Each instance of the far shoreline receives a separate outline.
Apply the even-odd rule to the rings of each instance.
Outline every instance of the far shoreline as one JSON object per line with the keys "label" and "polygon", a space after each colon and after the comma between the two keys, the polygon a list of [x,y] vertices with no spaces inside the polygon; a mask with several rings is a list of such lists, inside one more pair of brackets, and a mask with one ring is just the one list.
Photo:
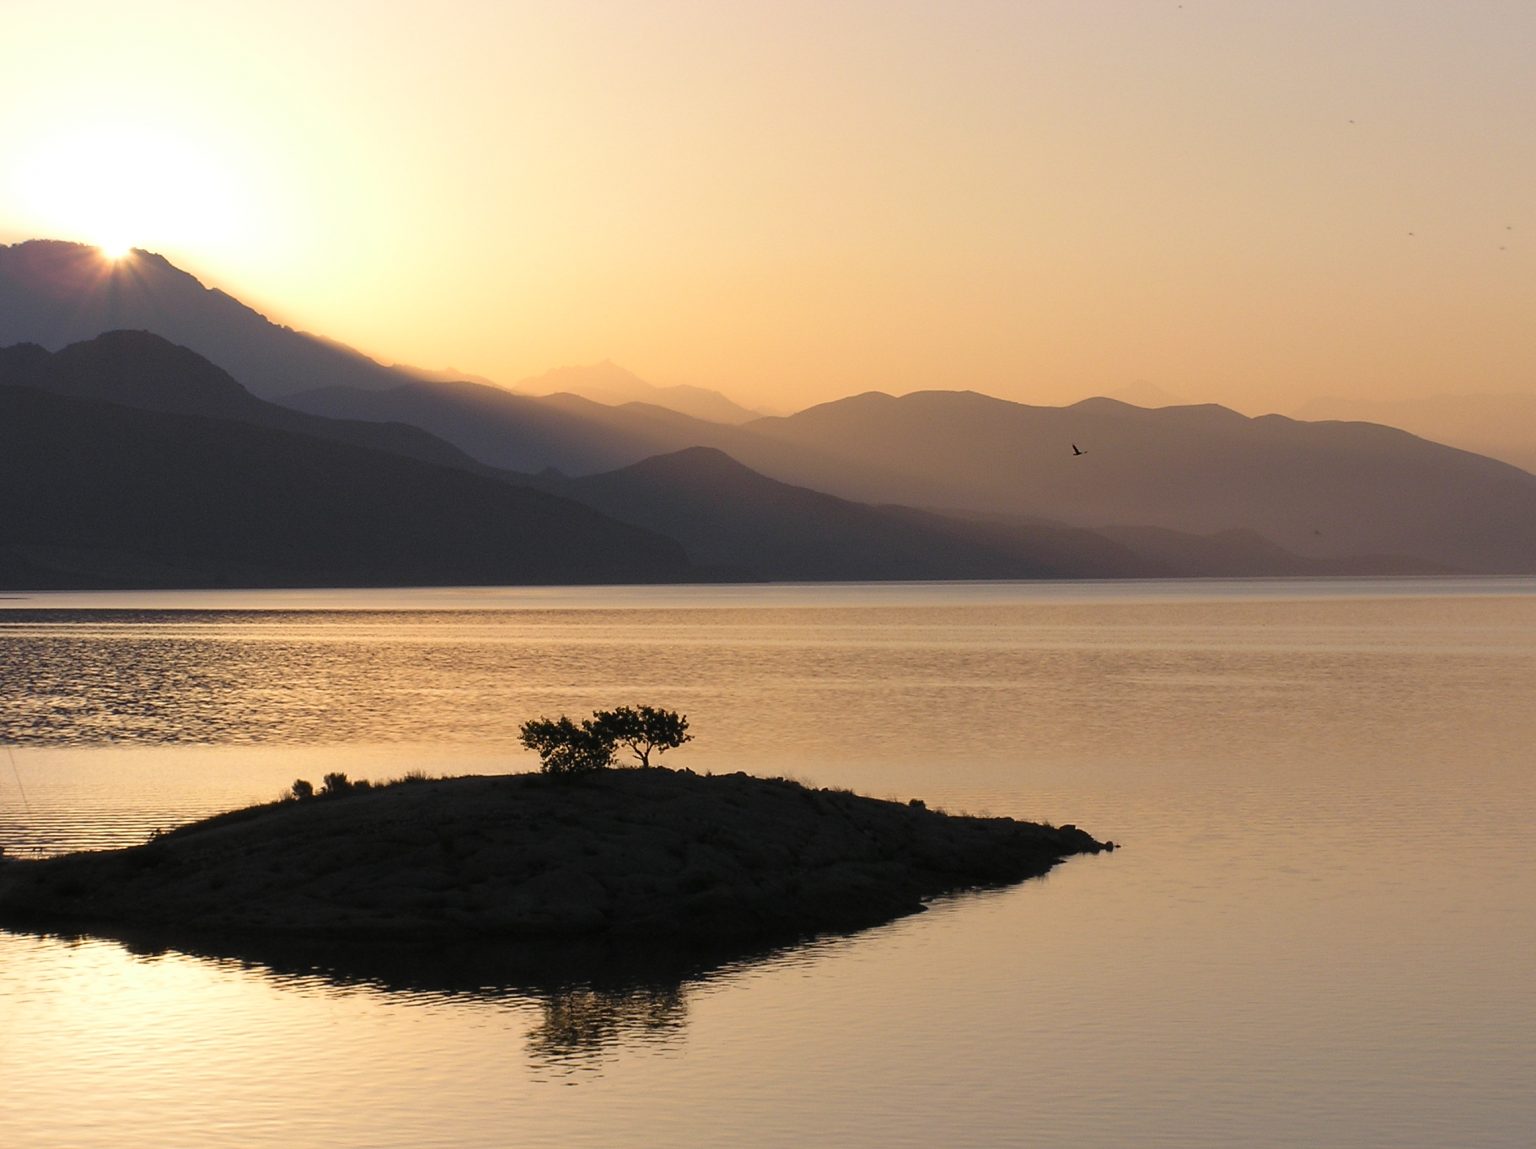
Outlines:
{"label": "far shoreline", "polygon": [[1219,598],[1243,599],[1491,597],[1536,595],[1536,576],[1516,574],[1450,575],[1309,575],[1193,578],[986,580],[830,582],[725,582],[447,586],[73,590],[0,590],[0,611],[124,610],[141,611],[501,611],[567,609],[702,609],[744,606],[796,607],[865,605],[898,607],[949,604],[959,597],[979,605],[1031,602],[1096,603],[1134,600],[1167,601]]}

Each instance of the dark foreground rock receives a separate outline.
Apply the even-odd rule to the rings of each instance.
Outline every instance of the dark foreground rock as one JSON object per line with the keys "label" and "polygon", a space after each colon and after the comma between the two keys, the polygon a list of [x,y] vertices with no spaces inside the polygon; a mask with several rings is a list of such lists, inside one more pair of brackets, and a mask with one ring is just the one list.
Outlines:
{"label": "dark foreground rock", "polygon": [[45,928],[170,929],[179,933],[297,935],[391,939],[632,937],[659,940],[781,939],[871,925],[917,911],[934,895],[1038,876],[1067,856],[1114,848],[1071,826],[1053,827],[1005,819],[959,816],[780,780],[654,770],[605,772],[573,779],[527,774],[399,784],[332,798],[256,806],[182,827],[137,848],[0,864],[0,920]]}

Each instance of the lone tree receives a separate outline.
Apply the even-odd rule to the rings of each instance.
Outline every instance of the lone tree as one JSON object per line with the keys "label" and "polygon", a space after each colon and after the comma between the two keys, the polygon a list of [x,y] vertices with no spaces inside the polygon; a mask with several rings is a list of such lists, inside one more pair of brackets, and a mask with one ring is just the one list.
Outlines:
{"label": "lone tree", "polygon": [[636,765],[641,769],[650,767],[650,755],[653,751],[659,754],[691,740],[693,736],[687,733],[687,717],[674,712],[643,705],[593,713],[596,726],[615,743],[628,749],[636,757]]}
{"label": "lone tree", "polygon": [[650,706],[637,706],[594,712],[592,717],[577,724],[565,715],[555,720],[542,718],[525,722],[519,730],[522,745],[537,752],[541,760],[541,771],[553,774],[579,774],[612,767],[619,745],[634,754],[636,767],[649,768],[651,753],[661,753],[691,740],[685,716]]}
{"label": "lone tree", "polygon": [[593,720],[584,720],[579,726],[563,714],[557,721],[543,717],[525,722],[520,729],[520,738],[523,746],[540,754],[542,772],[552,774],[580,774],[607,768],[612,764],[615,752],[614,741],[598,728]]}

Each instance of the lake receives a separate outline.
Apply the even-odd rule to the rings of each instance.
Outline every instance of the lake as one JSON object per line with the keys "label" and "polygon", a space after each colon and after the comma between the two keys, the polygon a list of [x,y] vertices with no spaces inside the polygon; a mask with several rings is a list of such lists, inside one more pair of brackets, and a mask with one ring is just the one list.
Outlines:
{"label": "lake", "polygon": [[37,1147],[402,1146],[1529,1146],[1536,1117],[1536,579],[1365,579],[1098,583],[52,594],[0,599],[0,841],[14,856],[123,845],[207,812],[276,797],[297,777],[506,772],[536,765],[515,743],[523,719],[642,701],[686,712],[697,739],[663,761],[698,771],[770,773],[948,808],[1078,824],[1124,849],[1067,861],[1044,880],[949,899],[885,927],[691,969],[539,978],[475,962],[425,971],[392,953],[205,955],[156,944],[0,932],[0,1144]]}

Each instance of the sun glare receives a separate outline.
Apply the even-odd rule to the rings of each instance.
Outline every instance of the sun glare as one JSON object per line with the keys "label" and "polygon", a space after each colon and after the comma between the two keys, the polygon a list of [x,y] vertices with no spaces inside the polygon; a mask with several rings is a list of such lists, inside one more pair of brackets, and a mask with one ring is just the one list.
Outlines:
{"label": "sun glare", "polygon": [[106,260],[119,261],[135,247],[164,246],[183,249],[207,243],[218,244],[234,231],[235,195],[229,181],[190,142],[137,125],[97,126],[55,136],[22,163],[20,186],[38,223],[50,237],[81,241],[95,245]]}

